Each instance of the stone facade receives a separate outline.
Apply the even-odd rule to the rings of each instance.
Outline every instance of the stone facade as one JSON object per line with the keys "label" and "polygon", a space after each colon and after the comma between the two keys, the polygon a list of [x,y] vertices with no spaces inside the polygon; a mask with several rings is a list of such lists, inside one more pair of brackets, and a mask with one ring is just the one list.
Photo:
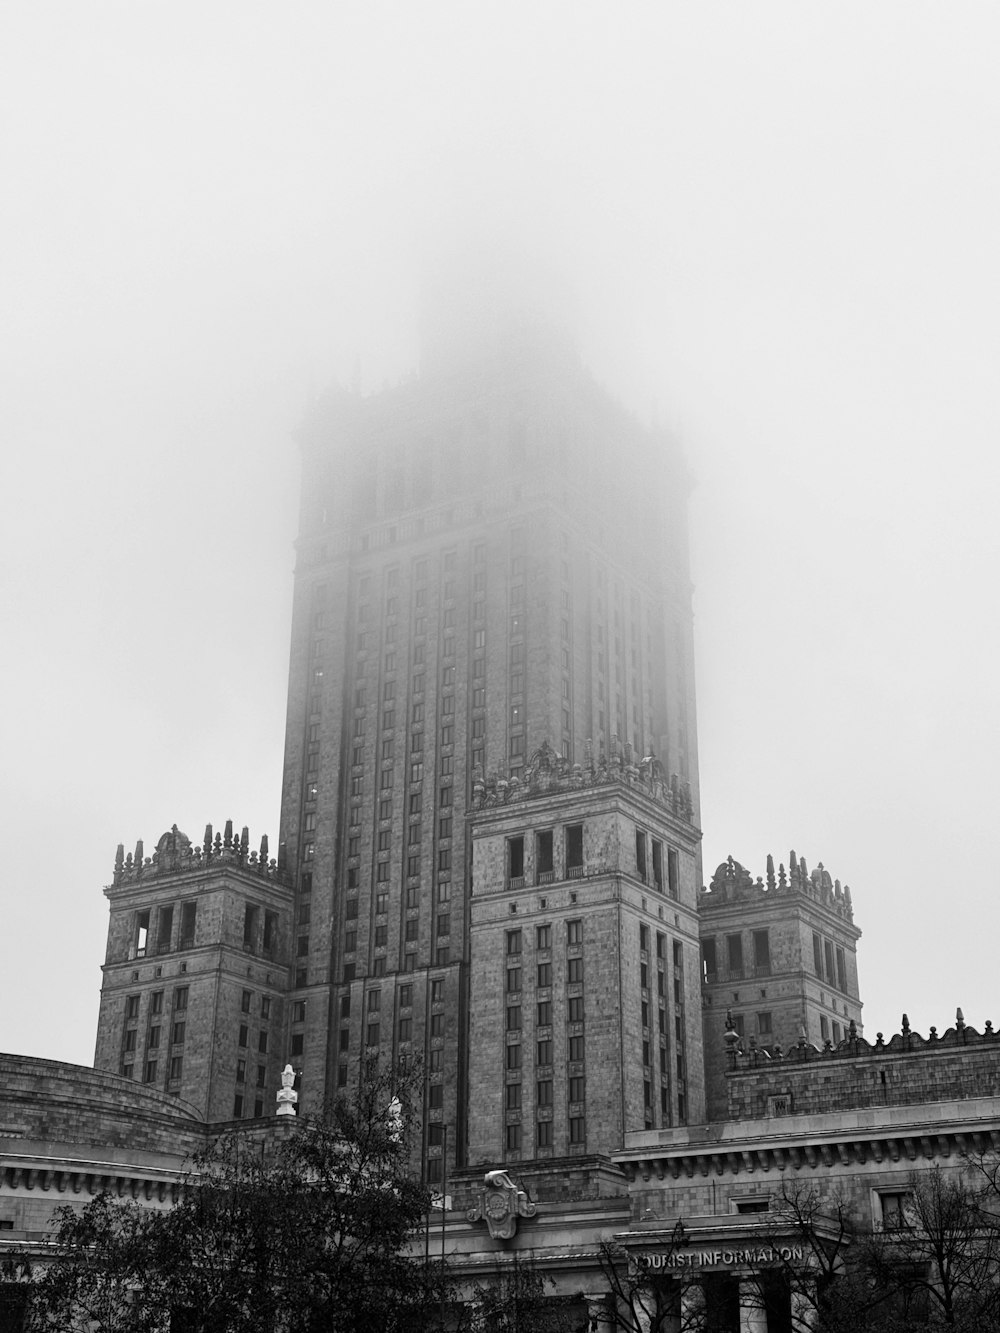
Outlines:
{"label": "stone facade", "polygon": [[[753,1268],[802,1241],[781,1217],[781,1200],[798,1187],[847,1201],[860,1227],[881,1225],[883,1200],[902,1197],[915,1170],[963,1171],[970,1153],[1000,1150],[1000,1039],[957,1018],[947,1032],[864,1038],[851,891],[798,856],[756,878],[731,858],[702,886],[684,470],[668,439],[641,428],[602,393],[565,350],[529,337],[493,345],[390,393],[325,399],[302,429],[303,489],[295,584],[280,840],[275,859],[228,826],[197,845],[177,829],[115,860],[95,1070],[0,1056],[0,1258],[29,1242],[39,1249],[53,1207],[108,1189],[166,1207],[190,1155],[230,1124],[266,1135],[296,1132],[294,1117],[272,1118],[283,1065],[292,1063],[305,1116],[354,1082],[367,1058],[419,1060],[425,1072],[417,1171],[444,1202],[414,1249],[446,1254],[466,1295],[522,1257],[536,1262],[587,1333],[609,1329],[607,1244],[626,1254],[633,1273],[677,1267],[676,1311],[694,1296],[710,1303],[720,1330],[762,1333],[770,1316],[747,1295]],[[774,1332],[788,1328],[793,1296],[768,1278]]]}
{"label": "stone facade", "polygon": [[269,1114],[289,1044],[305,1026],[288,1004],[291,937],[291,894],[287,879],[275,860],[269,860],[266,838],[260,852],[249,850],[247,829],[237,837],[228,823],[224,834],[207,829],[200,847],[175,828],[161,836],[153,855],[146,859],[141,842],[127,858],[120,846],[113,881],[106,891],[111,907],[94,1067],[166,1092],[192,1106],[208,1121]]}
{"label": "stone facade", "polygon": [[[280,837],[296,893],[291,1002],[307,1004],[303,1051],[292,1060],[301,1074],[305,1108],[349,1085],[367,1053],[388,1059],[422,1052],[432,1064],[424,1119],[445,1118],[452,1167],[467,1160],[471,845],[467,819],[475,776],[518,779],[532,753],[546,742],[571,762],[583,763],[587,744],[599,764],[627,743],[636,755],[654,754],[685,783],[696,821],[698,796],[685,468],[668,437],[642,427],[598,388],[570,350],[535,328],[465,346],[460,365],[432,358],[424,375],[404,387],[365,398],[341,394],[320,401],[301,432],[303,487],[295,585]],[[434,1161],[434,1143],[428,1138],[422,1156]]]}
{"label": "stone facade", "polygon": [[619,1146],[628,1128],[702,1120],[704,1111],[695,879],[699,838],[688,809],[652,771],[619,760],[602,770],[573,766],[544,747],[531,760],[523,782],[475,785],[471,821],[474,860],[471,911],[470,1096],[470,1159],[472,1163],[608,1154]]}
{"label": "stone facade", "polygon": [[838,1044],[851,1028],[860,1033],[862,1005],[859,995],[856,950],[861,931],[854,925],[851,892],[833,879],[821,864],[810,873],[804,860],[791,852],[787,874],[782,863],[775,872],[773,857],[768,857],[766,876],[756,878],[732,858],[721,864],[699,896],[708,1118],[721,1119],[728,1113],[725,1074],[726,1032],[735,1032],[740,1048],[776,1053],[805,1041]]}
{"label": "stone facade", "polygon": [[954,1100],[1000,1098],[1000,1039],[988,1020],[982,1033],[967,1025],[959,1010],[955,1025],[940,1036],[934,1027],[926,1038],[912,1031],[904,1014],[902,1030],[886,1042],[880,1032],[872,1044],[851,1030],[835,1048],[829,1043],[821,1050],[803,1039],[785,1051],[727,1051],[728,1119],[741,1120],[776,1114],[775,1102],[784,1114],[810,1114],[873,1109],[891,1113],[893,1109]]}
{"label": "stone facade", "polygon": [[161,1091],[108,1073],[28,1057],[0,1056],[0,1260],[5,1248],[43,1240],[55,1208],[65,1203],[81,1203],[105,1190],[160,1206],[170,1205],[185,1161],[206,1145],[206,1125],[196,1109]]}

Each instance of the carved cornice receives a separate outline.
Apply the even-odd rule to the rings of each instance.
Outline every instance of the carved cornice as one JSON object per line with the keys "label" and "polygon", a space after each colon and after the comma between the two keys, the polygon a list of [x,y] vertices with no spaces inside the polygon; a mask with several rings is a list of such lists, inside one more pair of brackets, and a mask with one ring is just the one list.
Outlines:
{"label": "carved cornice", "polygon": [[28,1158],[18,1159],[5,1155],[0,1161],[0,1192],[21,1191],[94,1196],[103,1193],[149,1201],[176,1202],[181,1188],[177,1174],[128,1169],[119,1164],[97,1163],[57,1164]]}
{"label": "carved cornice", "polygon": [[473,809],[478,810],[500,807],[557,793],[604,788],[624,787],[640,793],[686,823],[693,823],[693,807],[690,786],[675,774],[668,779],[662,764],[653,753],[637,760],[629,742],[621,743],[616,735],[612,740],[610,758],[594,759],[592,741],[586,742],[584,763],[571,764],[569,760],[557,754],[547,741],[532,755],[521,777],[477,773],[473,785]]}
{"label": "carved cornice", "polygon": [[794,849],[790,854],[788,873],[780,862],[776,873],[773,856],[767,855],[765,877],[758,876],[756,881],[748,870],[731,856],[717,867],[708,887],[703,888],[699,897],[699,910],[704,913],[736,903],[760,902],[797,893],[807,896],[848,921],[853,921],[851,889],[829,875],[822,862],[810,873],[804,858],[797,857]]}
{"label": "carved cornice", "polygon": [[[763,1174],[790,1170],[797,1172],[854,1165],[929,1162],[991,1151],[1000,1151],[1000,1101],[983,1098],[992,1114],[977,1117],[975,1110],[988,1108],[964,1102],[965,1113],[930,1117],[927,1105],[919,1108],[921,1119],[898,1116],[880,1125],[864,1126],[856,1116],[853,1124],[843,1124],[825,1129],[821,1123],[791,1128],[758,1121],[740,1126],[742,1133],[724,1142],[693,1141],[687,1144],[643,1145],[614,1156],[631,1183],[641,1182]],[[824,1117],[809,1117],[820,1122]]]}

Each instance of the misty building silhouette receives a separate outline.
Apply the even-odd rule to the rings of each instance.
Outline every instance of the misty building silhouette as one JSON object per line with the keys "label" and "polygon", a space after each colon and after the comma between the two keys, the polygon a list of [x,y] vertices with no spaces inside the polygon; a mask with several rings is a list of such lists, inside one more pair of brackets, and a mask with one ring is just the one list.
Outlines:
{"label": "misty building silhouette", "polygon": [[763,1047],[840,1038],[861,1016],[850,900],[796,862],[757,886],[736,862],[719,868],[707,892],[702,887],[685,467],[668,436],[641,426],[596,384],[566,341],[546,325],[507,316],[438,345],[418,380],[369,397],[338,392],[318,402],[301,432],[302,468],[279,855],[250,851],[248,834],[208,829],[200,847],[174,828],[147,861],[141,846],[116,862],[95,1065],[167,1091],[211,1121],[267,1116],[286,1060],[296,1069],[300,1111],[311,1112],[355,1082],[370,1061],[420,1061],[425,1072],[421,1163],[431,1185],[467,1164],[603,1156],[620,1150],[627,1134],[726,1117],[724,1024]]}
{"label": "misty building silhouette", "polygon": [[[698,791],[685,469],[670,439],[641,426],[601,390],[566,343],[532,322],[503,319],[431,358],[419,380],[373,396],[332,395],[318,404],[302,432],[303,480],[291,647],[281,837],[296,895],[290,1046],[306,1106],[349,1085],[367,1055],[421,1054],[428,1072],[426,1131],[433,1141],[435,1120],[460,1128],[449,1140],[462,1160],[467,1143],[470,1017],[475,1012],[471,925],[473,790],[493,777],[521,784],[543,744],[567,767],[644,759],[681,783],[697,826]],[[531,840],[521,873],[553,878],[556,857],[536,872]],[[696,839],[687,850],[690,889],[699,882]],[[676,1099],[662,1112],[657,1091],[657,1124],[678,1115]],[[432,1141],[427,1147],[432,1179],[437,1172]]]}
{"label": "misty building silhouette", "polygon": [[[16,1243],[44,1261],[43,1231],[62,1195],[113,1192],[164,1204],[191,1154],[235,1122],[265,1139],[295,1123],[273,1114],[285,1064],[291,1063],[306,1116],[362,1078],[370,1062],[419,1064],[424,1073],[417,1159],[426,1182],[446,1195],[441,1234],[462,1297],[493,1279],[512,1248],[531,1250],[577,1329],[613,1327],[622,1295],[605,1260],[610,1243],[640,1291],[658,1273],[669,1318],[694,1300],[727,1332],[812,1326],[818,1277],[787,1196],[844,1203],[854,1228],[904,1227],[917,1173],[939,1166],[956,1175],[1000,1140],[1000,1036],[957,1020],[944,1032],[862,1035],[851,890],[795,853],[757,877],[730,857],[702,884],[685,472],[671,439],[640,425],[601,390],[562,337],[508,314],[437,342],[418,380],[376,395],[330,394],[305,422],[279,847],[251,848],[248,830],[207,827],[200,845],[175,828],[115,862],[94,1071],[20,1056],[0,1056],[0,1258]],[[822,1244],[847,1241],[820,1225]]]}

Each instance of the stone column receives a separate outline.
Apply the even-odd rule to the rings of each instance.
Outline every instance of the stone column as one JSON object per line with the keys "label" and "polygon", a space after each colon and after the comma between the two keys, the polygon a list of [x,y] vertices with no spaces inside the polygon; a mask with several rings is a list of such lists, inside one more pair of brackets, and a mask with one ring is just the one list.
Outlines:
{"label": "stone column", "polygon": [[689,1333],[693,1330],[699,1329],[705,1312],[705,1302],[704,1289],[699,1281],[692,1280],[686,1282],[681,1286],[680,1303],[679,1326],[681,1333]]}
{"label": "stone column", "polygon": [[818,1311],[816,1303],[816,1287],[814,1279],[801,1276],[796,1278],[797,1288],[791,1291],[791,1314],[792,1328],[798,1333],[813,1329],[818,1319]]}
{"label": "stone column", "polygon": [[632,1309],[635,1319],[638,1333],[650,1333],[651,1325],[651,1318],[648,1307],[649,1303],[648,1293],[643,1293],[643,1299],[641,1304],[637,1302],[633,1304]]}
{"label": "stone column", "polygon": [[767,1333],[767,1316],[760,1285],[756,1280],[741,1278],[739,1282],[740,1333]]}
{"label": "stone column", "polygon": [[609,1305],[610,1298],[608,1293],[600,1293],[596,1294],[584,1293],[583,1298],[587,1305],[589,1333],[611,1333],[613,1327]]}

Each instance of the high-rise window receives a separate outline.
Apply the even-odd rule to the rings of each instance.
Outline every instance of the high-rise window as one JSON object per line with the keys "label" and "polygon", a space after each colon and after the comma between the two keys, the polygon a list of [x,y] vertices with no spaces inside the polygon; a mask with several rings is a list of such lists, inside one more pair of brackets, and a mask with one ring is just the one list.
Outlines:
{"label": "high-rise window", "polygon": [[583,828],[582,824],[567,826],[565,833],[565,853],[567,874],[572,876],[573,871],[583,869]]}
{"label": "high-rise window", "polygon": [[518,836],[507,839],[508,875],[510,880],[522,879],[524,874],[524,836]]}

